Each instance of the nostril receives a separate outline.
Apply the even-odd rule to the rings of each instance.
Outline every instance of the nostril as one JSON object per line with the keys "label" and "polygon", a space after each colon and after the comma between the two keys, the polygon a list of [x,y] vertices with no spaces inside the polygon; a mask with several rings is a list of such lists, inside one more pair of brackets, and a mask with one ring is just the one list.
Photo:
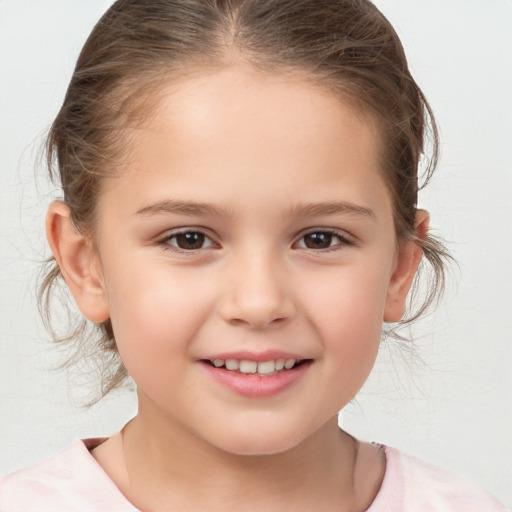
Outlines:
{"label": "nostril", "polygon": [[260,329],[272,326],[277,327],[285,324],[295,314],[296,310],[295,304],[287,294],[281,294],[277,288],[273,291],[256,289],[255,285],[251,287],[245,286],[241,283],[238,283],[219,304],[219,311],[224,320],[232,325],[254,329]]}
{"label": "nostril", "polygon": [[276,318],[274,319],[272,318],[269,320],[265,318],[247,317],[247,319],[237,318],[230,319],[229,322],[233,325],[242,326],[246,326],[252,329],[259,329],[268,327],[273,325],[277,326],[282,324],[286,322],[287,318],[283,317]]}

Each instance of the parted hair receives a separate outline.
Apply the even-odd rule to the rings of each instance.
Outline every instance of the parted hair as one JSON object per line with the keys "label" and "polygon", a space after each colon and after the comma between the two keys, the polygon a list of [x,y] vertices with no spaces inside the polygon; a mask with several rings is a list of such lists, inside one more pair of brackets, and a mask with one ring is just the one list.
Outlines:
{"label": "parted hair", "polygon": [[[445,260],[448,256],[441,242],[430,234],[424,239],[415,239],[414,225],[418,192],[430,179],[438,160],[438,134],[431,108],[411,74],[402,45],[393,27],[369,0],[150,0],[119,0],[112,5],[95,26],[80,54],[62,106],[49,131],[46,148],[49,175],[62,189],[62,199],[69,209],[75,229],[86,236],[94,237],[96,207],[103,180],[122,171],[123,150],[128,142],[125,128],[130,124],[142,123],[151,113],[151,102],[158,90],[171,81],[179,81],[188,71],[225,65],[234,57],[268,73],[298,73],[306,79],[328,88],[375,121],[380,133],[381,169],[393,201],[397,238],[414,239],[423,249],[422,271],[427,271],[428,282],[414,308],[410,308],[401,325],[408,323],[423,313],[436,301],[443,289]],[[101,397],[124,382],[127,373],[117,353],[115,337],[110,320],[96,326],[78,315],[71,316],[66,333],[56,333],[52,328],[52,297],[59,294],[56,286],[62,279],[59,267],[52,257],[46,263],[40,290],[40,308],[55,340],[72,342],[76,348],[75,358],[95,357],[101,378]]]}

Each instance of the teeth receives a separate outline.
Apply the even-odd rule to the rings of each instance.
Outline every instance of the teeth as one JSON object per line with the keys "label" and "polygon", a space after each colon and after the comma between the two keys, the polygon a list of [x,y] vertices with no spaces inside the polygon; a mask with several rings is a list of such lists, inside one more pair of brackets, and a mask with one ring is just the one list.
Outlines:
{"label": "teeth", "polygon": [[225,360],[221,359],[215,359],[211,361],[214,367],[219,368],[224,367],[228,370],[233,371],[239,371],[245,374],[252,374],[257,373],[260,375],[269,375],[281,370],[286,369],[288,370],[293,368],[298,361],[295,359],[288,359],[280,358],[280,359],[261,362],[246,360],[241,360],[229,359]]}
{"label": "teeth", "polygon": [[276,366],[275,362],[271,360],[272,361],[262,362],[258,363],[257,370],[258,374],[269,374],[275,372],[276,368]]}
{"label": "teeth", "polygon": [[239,368],[239,364],[238,360],[227,359],[225,362],[226,369],[231,370],[238,370]]}
{"label": "teeth", "polygon": [[256,373],[258,368],[258,363],[254,361],[245,360],[241,360],[243,361],[240,361],[239,369],[241,373]]}
{"label": "teeth", "polygon": [[284,368],[289,369],[290,369],[295,365],[296,361],[295,359],[289,359],[285,361]]}

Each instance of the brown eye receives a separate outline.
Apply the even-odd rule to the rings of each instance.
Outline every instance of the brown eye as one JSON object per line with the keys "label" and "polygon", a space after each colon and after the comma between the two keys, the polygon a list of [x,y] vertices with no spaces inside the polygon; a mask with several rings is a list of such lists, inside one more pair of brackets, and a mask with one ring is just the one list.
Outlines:
{"label": "brown eye", "polygon": [[169,237],[166,243],[184,251],[191,251],[203,249],[209,247],[213,245],[211,241],[204,233],[192,231],[188,231],[186,232],[178,233]]}
{"label": "brown eye", "polygon": [[317,232],[315,233],[311,233],[304,236],[304,244],[307,248],[314,249],[323,249],[327,248],[331,246],[333,237],[332,233]]}
{"label": "brown eye", "polygon": [[315,231],[303,235],[295,247],[316,250],[322,250],[329,249],[348,244],[351,242],[335,232],[325,231]]}

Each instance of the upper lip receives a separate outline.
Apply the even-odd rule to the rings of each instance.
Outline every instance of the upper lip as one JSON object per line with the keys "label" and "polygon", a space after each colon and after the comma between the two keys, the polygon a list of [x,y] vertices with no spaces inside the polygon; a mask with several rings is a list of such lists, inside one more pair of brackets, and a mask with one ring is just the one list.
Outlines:
{"label": "upper lip", "polygon": [[311,359],[301,355],[279,350],[269,350],[261,352],[241,351],[215,353],[199,359],[212,361],[217,360],[246,360],[258,362],[263,362],[280,359],[293,359],[300,361],[307,359]]}

